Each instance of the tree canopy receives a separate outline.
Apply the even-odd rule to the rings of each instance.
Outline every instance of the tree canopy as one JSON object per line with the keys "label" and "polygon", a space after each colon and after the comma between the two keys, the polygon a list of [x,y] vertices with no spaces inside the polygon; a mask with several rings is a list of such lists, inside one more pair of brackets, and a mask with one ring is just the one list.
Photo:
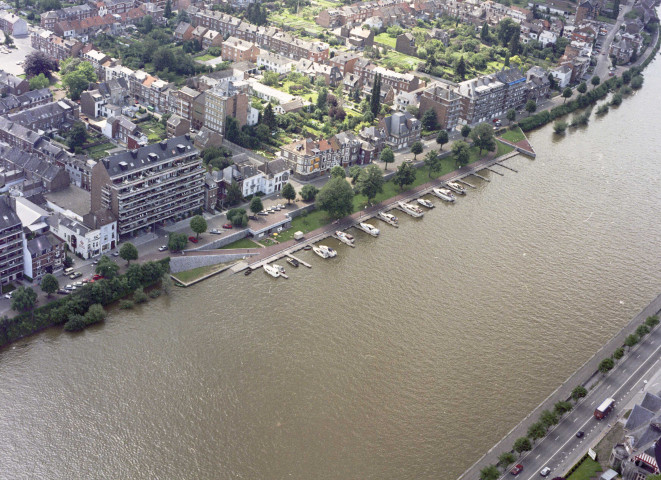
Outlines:
{"label": "tree canopy", "polygon": [[444,144],[448,143],[449,139],[448,131],[444,130],[440,130],[436,138],[436,144],[437,142],[440,146],[441,151],[442,149]]}
{"label": "tree canopy", "polygon": [[137,248],[133,244],[129,242],[124,242],[120,248],[119,253],[120,258],[126,260],[128,265],[130,265],[130,261],[138,259],[138,252]]}
{"label": "tree canopy", "polygon": [[424,159],[425,165],[428,169],[429,178],[431,178],[432,173],[439,172],[442,168],[442,159],[435,150],[431,150],[426,154]]}
{"label": "tree canopy", "polygon": [[295,189],[291,183],[288,183],[283,186],[282,190],[282,194],[283,198],[287,199],[288,203],[296,199],[296,193]]}
{"label": "tree canopy", "polygon": [[319,190],[316,186],[308,184],[303,186],[300,193],[302,200],[306,202],[311,202],[315,200],[317,194],[318,194]]}
{"label": "tree canopy", "polygon": [[174,233],[170,233],[168,240],[168,249],[173,252],[178,252],[183,250],[186,246],[188,242],[188,239],[185,233]]}
{"label": "tree canopy", "polygon": [[41,89],[46,88],[50,85],[49,79],[42,73],[29,79],[30,90],[37,90]]}
{"label": "tree canopy", "polygon": [[31,310],[34,306],[36,302],[37,294],[32,288],[20,286],[16,289],[12,295],[11,300],[11,308],[16,311],[23,312]]}
{"label": "tree canopy", "polygon": [[480,123],[472,130],[470,136],[472,140],[474,145],[478,147],[481,155],[483,149],[488,151],[492,151],[496,149],[496,143],[494,135],[493,127],[487,123]]}
{"label": "tree canopy", "polygon": [[368,203],[370,203],[377,195],[383,191],[384,178],[380,168],[377,165],[371,164],[361,171],[356,182],[356,190],[367,197]]}
{"label": "tree canopy", "polygon": [[196,238],[199,238],[199,235],[207,230],[207,223],[202,215],[196,215],[191,218],[190,223],[190,227],[193,232],[197,234]]}
{"label": "tree canopy", "polygon": [[343,167],[339,166],[340,165],[335,165],[335,166],[331,168],[330,174],[331,178],[344,178],[346,177],[346,173]]}
{"label": "tree canopy", "polygon": [[41,281],[40,287],[43,292],[47,293],[49,298],[53,292],[54,294],[59,288],[59,283],[57,279],[54,275],[50,274],[46,274]]}
{"label": "tree canopy", "polygon": [[109,257],[102,255],[99,260],[99,263],[96,265],[95,272],[100,275],[107,279],[113,279],[117,275],[119,270],[119,266],[113,261]]}
{"label": "tree canopy", "polygon": [[256,196],[251,199],[249,206],[250,210],[255,214],[256,214],[264,210],[263,203],[260,197]]}
{"label": "tree canopy", "polygon": [[350,184],[343,178],[331,178],[319,192],[316,198],[316,203],[319,209],[326,211],[332,218],[339,218],[350,214],[353,210],[353,199],[354,193]]}
{"label": "tree canopy", "polygon": [[470,153],[469,146],[466,142],[462,141],[456,141],[452,146],[452,153],[455,159],[455,163],[459,166],[463,166],[467,165],[470,159]]}
{"label": "tree canopy", "polygon": [[398,167],[393,179],[393,183],[399,186],[399,188],[403,190],[407,186],[413,184],[416,178],[416,173],[415,169],[410,162],[404,162]]}
{"label": "tree canopy", "polygon": [[37,50],[30,53],[25,58],[23,66],[26,76],[31,77],[42,74],[49,78],[51,73],[58,70],[57,62],[43,52]]}
{"label": "tree canopy", "polygon": [[381,152],[380,156],[380,160],[382,161],[386,164],[385,169],[386,171],[389,163],[393,163],[394,161],[394,154],[392,150],[389,146],[386,146]]}
{"label": "tree canopy", "polygon": [[417,141],[412,144],[410,148],[412,154],[413,152],[414,156],[414,160],[418,159],[417,158],[417,155],[423,152],[424,147],[422,143],[423,142]]}

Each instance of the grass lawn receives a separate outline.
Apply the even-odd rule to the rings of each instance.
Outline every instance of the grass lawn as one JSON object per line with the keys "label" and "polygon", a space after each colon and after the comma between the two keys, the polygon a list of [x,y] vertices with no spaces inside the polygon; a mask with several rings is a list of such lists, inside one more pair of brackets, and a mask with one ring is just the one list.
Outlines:
{"label": "grass lawn", "polygon": [[384,63],[392,63],[396,67],[398,67],[402,70],[407,72],[416,67],[422,60],[416,57],[413,57],[393,50],[387,51],[387,55],[383,56],[380,62]]}
{"label": "grass lawn", "polygon": [[500,136],[504,139],[512,143],[516,143],[525,139],[526,137],[518,126],[513,129],[507,131]]}
{"label": "grass lawn", "polygon": [[102,158],[108,155],[108,151],[116,147],[115,145],[109,142],[108,142],[90,148],[85,150],[86,153],[95,160]]}
{"label": "grass lawn", "polygon": [[175,279],[182,283],[186,284],[203,277],[209,274],[217,271],[225,267],[225,264],[216,265],[206,266],[196,268],[189,270],[183,271],[172,275]]}
{"label": "grass lawn", "polygon": [[274,245],[279,242],[276,242],[270,238],[266,238],[258,242],[261,244],[268,247]]}
{"label": "grass lawn", "polygon": [[593,478],[596,478],[598,473],[603,471],[599,463],[587,457],[581,464],[576,471],[569,476],[567,480],[589,480]]}
{"label": "grass lawn", "polygon": [[497,146],[496,157],[498,157],[506,154],[509,153],[514,150],[514,147],[512,147],[503,143],[496,141]]}
{"label": "grass lawn", "polygon": [[138,125],[143,132],[147,135],[149,143],[155,143],[160,141],[166,137],[166,133],[165,129],[161,123],[156,119],[151,119],[153,120],[146,121],[139,124]]}
{"label": "grass lawn", "polygon": [[386,33],[380,33],[374,37],[374,41],[383,45],[386,45],[394,49],[396,46],[396,38],[391,37]]}
{"label": "grass lawn", "polygon": [[257,248],[260,246],[253,241],[247,238],[241,239],[219,248],[224,249],[231,249],[252,248]]}
{"label": "grass lawn", "polygon": [[312,34],[317,35],[323,32],[324,29],[313,21],[299,16],[282,11],[282,12],[271,14],[269,17],[271,23],[278,26],[282,24],[290,27],[294,29],[303,29]]}
{"label": "grass lawn", "polygon": [[306,215],[302,215],[294,218],[292,221],[292,225],[288,230],[281,232],[278,236],[279,243],[285,242],[293,238],[294,233],[301,230],[303,233],[307,233],[327,224],[333,220],[328,217],[326,212],[319,210],[314,210]]}
{"label": "grass lawn", "polygon": [[195,60],[203,62],[217,58],[216,56],[212,55],[207,53],[207,54],[197,57],[195,57]]}

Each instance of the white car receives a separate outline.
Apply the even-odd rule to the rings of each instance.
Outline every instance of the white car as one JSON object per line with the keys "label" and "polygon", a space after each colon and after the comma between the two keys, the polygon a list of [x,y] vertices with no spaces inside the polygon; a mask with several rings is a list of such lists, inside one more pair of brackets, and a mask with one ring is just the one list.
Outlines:
{"label": "white car", "polygon": [[213,228],[215,229],[210,230],[209,234],[210,233],[212,234],[219,235],[223,233],[217,229]]}
{"label": "white car", "polygon": [[167,250],[167,246],[166,245],[162,245],[162,246],[158,248],[158,251],[162,252],[166,250]]}
{"label": "white car", "polygon": [[7,299],[11,299],[12,297],[12,295],[14,291],[12,291],[8,293],[3,296]]}
{"label": "white car", "polygon": [[549,475],[551,471],[550,467],[546,466],[548,467],[544,467],[540,472],[540,475],[543,477],[545,477]]}

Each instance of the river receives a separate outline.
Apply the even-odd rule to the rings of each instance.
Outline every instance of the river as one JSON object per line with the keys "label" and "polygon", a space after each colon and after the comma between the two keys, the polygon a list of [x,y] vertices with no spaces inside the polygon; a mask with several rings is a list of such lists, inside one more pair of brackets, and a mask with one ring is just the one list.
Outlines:
{"label": "river", "polygon": [[534,160],[519,156],[506,162],[519,173],[501,169],[505,176],[482,172],[491,182],[469,179],[477,188],[451,206],[440,203],[422,219],[402,218],[399,230],[382,223],[378,240],[356,231],[357,249],[338,244],[338,258],[324,261],[308,252],[300,253],[314,268],[289,269],[290,280],[273,279],[259,271],[248,277],[221,275],[131,311],[113,311],[106,323],[75,336],[50,330],[0,351],[0,479],[140,478],[325,479],[455,479],[659,293],[661,246],[661,138],[658,134],[658,113],[661,106],[661,66],[657,60],[647,69],[645,88],[603,117],[558,139],[549,125],[529,136],[539,156]]}

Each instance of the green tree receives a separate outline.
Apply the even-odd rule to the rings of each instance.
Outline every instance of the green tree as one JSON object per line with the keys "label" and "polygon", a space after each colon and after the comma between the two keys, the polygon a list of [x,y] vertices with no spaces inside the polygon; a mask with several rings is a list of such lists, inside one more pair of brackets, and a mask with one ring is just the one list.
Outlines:
{"label": "green tree", "polygon": [[559,120],[554,123],[554,132],[559,135],[564,134],[568,126],[567,122]]}
{"label": "green tree", "polygon": [[605,374],[609,371],[614,367],[614,361],[611,357],[604,359],[600,362],[598,369],[600,373]]}
{"label": "green tree", "polygon": [[513,122],[516,118],[516,111],[513,109],[509,109],[506,114],[506,118],[511,122]]}
{"label": "green tree", "polygon": [[356,182],[356,190],[361,194],[366,196],[369,204],[379,194],[383,191],[384,178],[380,168],[376,164],[371,164],[361,171]]}
{"label": "green tree", "polygon": [[230,141],[237,144],[241,142],[241,133],[237,119],[228,115],[226,118],[225,133],[225,138]]}
{"label": "green tree", "polygon": [[571,395],[571,396],[574,401],[578,401],[579,399],[584,397],[587,396],[588,392],[586,388],[581,385],[579,385],[572,390]]}
{"label": "green tree", "polygon": [[425,165],[428,169],[428,175],[431,179],[432,173],[440,172],[442,168],[442,159],[436,151],[431,150],[425,155],[424,162]]}
{"label": "green tree", "polygon": [[569,87],[567,87],[563,90],[562,95],[562,96],[564,99],[563,103],[565,103],[567,99],[571,97],[573,93],[571,88]]}
{"label": "green tree", "polygon": [[[199,234],[206,232],[208,226],[206,221],[202,215],[196,215],[191,218],[190,223],[190,227],[193,232],[196,233],[196,238],[199,239]],[[260,197],[253,197],[258,199]],[[260,202],[261,204],[261,199]]]}
{"label": "green tree", "polygon": [[424,113],[421,121],[423,129],[427,131],[436,131],[439,127],[436,113],[433,109],[429,109]]}
{"label": "green tree", "polygon": [[547,429],[554,425],[558,423],[559,419],[557,414],[549,410],[544,410],[540,416],[540,421]]}
{"label": "green tree", "polygon": [[537,108],[537,105],[535,101],[531,99],[527,101],[525,105],[525,109],[528,113],[529,117],[530,115],[530,114],[535,112]]}
{"label": "green tree", "polygon": [[400,190],[403,190],[407,186],[413,184],[416,178],[416,171],[412,164],[408,162],[403,162],[398,168],[393,178],[393,183],[399,186]]}
{"label": "green tree", "polygon": [[480,470],[480,480],[497,480],[500,476],[500,472],[495,465],[490,465],[485,467]]}
{"label": "green tree", "polygon": [[37,50],[28,54],[25,58],[23,66],[24,71],[27,77],[33,77],[42,74],[47,77],[50,77],[51,73],[58,70],[57,62],[43,52]]}
{"label": "green tree", "polygon": [[550,90],[552,90],[556,89],[557,85],[557,81],[555,77],[554,77],[552,73],[549,73],[548,77],[547,77],[549,81],[549,86]]}
{"label": "green tree", "polygon": [[246,226],[248,222],[248,217],[245,208],[232,208],[227,213],[227,218],[233,226],[238,227],[236,228],[241,228]]}
{"label": "green tree", "polygon": [[577,90],[579,93],[583,94],[587,92],[587,84],[584,82],[583,82],[578,85]]}
{"label": "green tree", "polygon": [[510,465],[516,461],[516,456],[511,452],[503,452],[498,458],[498,465],[499,465],[505,469]]}
{"label": "green tree", "polygon": [[459,60],[456,62],[454,70],[455,70],[455,74],[463,81],[467,72],[466,64],[463,56],[461,56]]}
{"label": "green tree", "polygon": [[36,302],[37,296],[36,292],[32,288],[20,286],[16,289],[12,295],[11,300],[11,306],[12,310],[21,312],[25,312],[31,310],[34,306]]}
{"label": "green tree", "polygon": [[503,47],[506,47],[511,41],[512,37],[520,32],[520,27],[515,21],[507,17],[499,22],[497,29],[497,35],[498,39]]}
{"label": "green tree", "polygon": [[352,186],[353,184],[354,186],[362,170],[358,165],[355,165],[349,168],[349,176],[351,179]]}
{"label": "green tree", "polygon": [[46,293],[50,299],[51,294],[56,292],[59,288],[59,283],[57,279],[54,275],[50,274],[46,274],[42,279],[40,286],[41,290]]}
{"label": "green tree", "polygon": [[464,139],[468,138],[471,132],[471,130],[470,126],[466,125],[463,125],[461,129],[461,134]]}
{"label": "green tree", "polygon": [[263,204],[261,198],[257,196],[254,196],[251,200],[249,206],[250,209],[252,213],[256,214],[264,210]]}
{"label": "green tree", "polygon": [[51,84],[49,80],[42,72],[38,75],[33,77],[29,80],[30,90],[37,90],[41,89],[46,88]]}
{"label": "green tree", "polygon": [[424,147],[422,143],[423,142],[417,141],[411,145],[410,150],[414,155],[414,161],[417,160],[417,154],[419,154],[423,152]]}
{"label": "green tree", "polygon": [[127,265],[130,265],[130,260],[138,260],[138,250],[133,244],[129,242],[125,242],[120,248],[119,253],[119,257],[127,261]]}
{"label": "green tree", "polygon": [[327,212],[332,218],[340,218],[350,214],[353,210],[353,201],[354,193],[350,184],[343,178],[331,178],[319,192],[316,198],[316,204],[318,208]]}
{"label": "green tree", "polygon": [[237,182],[232,181],[232,182],[227,188],[226,194],[226,198],[228,205],[236,205],[241,201],[243,197],[241,189]]}
{"label": "green tree", "polygon": [[659,324],[659,320],[657,316],[648,316],[645,321],[645,323],[648,327],[652,328]]}
{"label": "green tree", "polygon": [[620,347],[616,349],[613,355],[614,359],[618,360],[622,358],[624,355],[624,348]]}
{"label": "green tree", "polygon": [[386,164],[385,166],[385,170],[387,170],[388,164],[389,163],[393,163],[394,161],[394,154],[392,150],[389,146],[386,146],[382,151],[380,155],[380,160],[384,162]]}
{"label": "green tree", "polygon": [[480,156],[484,148],[488,151],[492,151],[496,149],[496,145],[495,138],[492,126],[487,123],[480,123],[471,131],[470,136],[474,145],[478,147]]}
{"label": "green tree", "polygon": [[268,103],[264,110],[262,114],[262,124],[266,125],[270,130],[274,130],[277,126],[277,121],[274,113],[272,104]]}
{"label": "green tree", "polygon": [[631,87],[636,90],[641,89],[645,78],[641,75],[635,75],[631,80]]}
{"label": "green tree", "polygon": [[545,436],[547,432],[547,427],[540,421],[539,421],[529,426],[528,430],[527,435],[533,442]]}
{"label": "green tree", "polygon": [[650,330],[649,329],[646,324],[642,324],[638,326],[636,330],[636,333],[639,338],[641,338],[648,334]]}
{"label": "green tree", "polygon": [[99,260],[99,263],[96,265],[95,272],[100,275],[107,279],[111,280],[117,275],[119,270],[119,266],[113,261],[109,257],[102,255]]}
{"label": "green tree", "polygon": [[266,71],[263,75],[262,82],[263,83],[268,86],[274,87],[278,86],[279,82],[279,75],[275,72],[270,71]]}
{"label": "green tree", "polygon": [[76,71],[69,74],[63,76],[62,81],[63,84],[67,90],[69,98],[75,101],[79,99],[82,92],[86,90],[89,86],[89,82],[86,78],[83,73]]}
{"label": "green tree", "polygon": [[332,166],[330,173],[331,178],[343,178],[343,180],[346,176],[346,173],[343,167],[337,165],[333,167]]}
{"label": "green tree", "polygon": [[633,75],[631,71],[629,70],[625,70],[622,74],[622,80],[625,85],[630,83],[632,79]]}
{"label": "green tree", "polygon": [[490,41],[490,37],[489,28],[487,22],[484,22],[482,26],[481,32],[480,35],[481,40],[485,43],[489,43]]}
{"label": "green tree", "polygon": [[380,111],[381,107],[381,100],[380,96],[381,88],[381,75],[376,73],[375,77],[370,98],[370,110],[375,118],[377,117]]}
{"label": "green tree", "polygon": [[318,109],[322,110],[326,107],[328,95],[328,90],[325,88],[321,88],[318,94],[317,101],[316,105]]}
{"label": "green tree", "polygon": [[168,19],[172,17],[172,7],[171,0],[167,0],[164,9],[164,16],[167,20]]}
{"label": "green tree", "polygon": [[596,75],[592,77],[590,81],[591,81],[591,83],[594,87],[598,86],[601,82],[600,81],[600,77]]}
{"label": "green tree", "polygon": [[82,122],[76,122],[72,127],[67,133],[67,143],[69,147],[72,151],[81,146],[84,145],[87,139],[87,132],[85,127]]}
{"label": "green tree", "polygon": [[444,144],[448,143],[449,139],[448,131],[444,130],[440,130],[436,138],[436,143],[440,144],[440,149],[438,150],[442,150]]}
{"label": "green tree", "polygon": [[554,407],[554,411],[556,414],[561,416],[568,412],[572,410],[573,406],[571,402],[565,401],[559,401],[555,403]]}
{"label": "green tree", "polygon": [[304,185],[301,189],[300,194],[303,201],[307,202],[311,202],[315,200],[317,194],[318,194],[319,190],[316,186],[307,184],[309,185]]}
{"label": "green tree", "polygon": [[532,445],[530,441],[527,437],[519,437],[514,443],[513,448],[516,452],[520,454],[526,451],[528,451],[532,450]]}
{"label": "green tree", "polygon": [[614,0],[613,4],[612,15],[611,15],[613,19],[617,19],[619,14],[620,4],[620,0]]}
{"label": "green tree", "polygon": [[455,159],[456,165],[462,167],[468,164],[470,157],[470,152],[469,147],[467,143],[462,141],[456,141],[452,146],[452,153]]}
{"label": "green tree", "polygon": [[520,51],[520,29],[517,29],[514,34],[513,34],[509,43],[509,47],[510,55],[513,56],[518,55]]}
{"label": "green tree", "polygon": [[291,183],[288,183],[283,186],[282,190],[282,194],[283,198],[287,199],[288,203],[289,204],[293,199],[294,201],[296,197],[296,193],[295,189]]}

